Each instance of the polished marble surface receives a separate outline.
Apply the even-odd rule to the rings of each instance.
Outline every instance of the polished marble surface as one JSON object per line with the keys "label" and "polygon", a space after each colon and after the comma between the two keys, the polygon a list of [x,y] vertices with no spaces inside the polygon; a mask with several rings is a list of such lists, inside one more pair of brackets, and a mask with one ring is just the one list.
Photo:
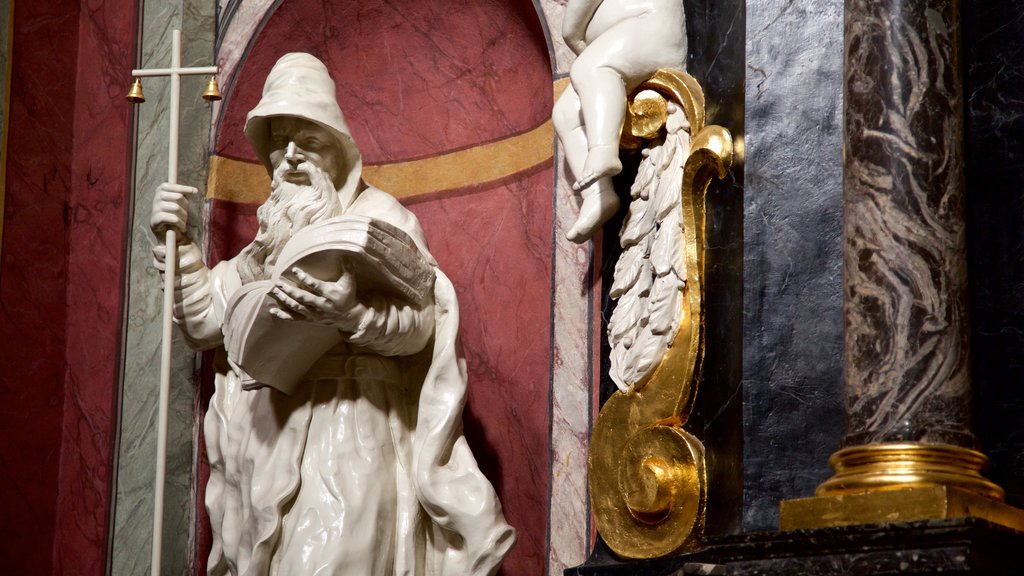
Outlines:
{"label": "polished marble surface", "polygon": [[[119,419],[118,469],[113,512],[113,542],[110,563],[113,574],[147,573],[150,561],[161,335],[162,283],[152,263],[152,246],[157,242],[148,226],[152,193],[167,177],[169,79],[153,78],[144,81],[147,101],[137,109],[138,143],[135,164],[135,183],[127,267],[126,310],[123,372]],[[197,428],[194,412],[196,359],[175,330],[171,372],[162,565],[167,574],[184,574],[188,569],[191,552],[190,531],[194,522],[194,447]],[[205,2],[188,1],[147,4],[141,15],[142,55],[139,68],[167,67],[170,58],[171,30],[181,28],[184,66],[209,65],[212,58],[213,8]],[[205,83],[198,77],[182,79],[179,151],[179,182],[202,183],[205,179],[205,164],[210,117],[209,107],[199,96]],[[192,206],[193,234],[201,243],[202,207],[199,198]]]}
{"label": "polished marble surface", "polygon": [[[551,299],[552,313],[551,341],[552,359],[550,370],[551,387],[550,464],[551,493],[548,506],[548,545],[547,574],[557,574],[565,568],[582,562],[590,553],[596,533],[591,521],[586,467],[591,425],[599,407],[597,385],[599,381],[601,255],[602,240],[598,234],[593,243],[580,245],[567,241],[565,236],[577,218],[579,198],[571,189],[573,178],[560,150],[556,150],[551,208],[553,219],[551,255],[552,269]],[[557,93],[568,83],[567,75],[574,55],[562,40],[561,31],[565,0],[537,0],[538,14],[542,16]]]}
{"label": "polished marble surface", "polygon": [[1024,388],[1011,383],[1024,382],[1024,172],[1021,168],[1024,155],[1024,100],[1018,96],[1024,93],[1024,48],[1019,40],[1024,37],[1024,13],[1016,3],[962,3],[962,27],[965,103],[965,177],[967,212],[967,238],[971,336],[972,384],[974,391],[974,429],[982,449],[993,463],[986,476],[1006,489],[1009,502],[1018,507],[1024,506],[1024,437],[1019,424],[1024,408]]}
{"label": "polished marble surface", "polygon": [[5,344],[0,355],[0,432],[4,439],[0,453],[0,466],[6,479],[0,497],[0,571],[12,573],[35,570],[39,564],[49,573],[53,563],[52,544],[56,536],[57,494],[60,473],[64,407],[68,390],[65,384],[68,312],[65,305],[68,278],[66,234],[68,227],[66,208],[72,189],[71,153],[74,136],[75,58],[52,59],[43,48],[50,40],[32,32],[42,25],[55,30],[54,49],[76,54],[78,21],[74,1],[47,4],[18,3],[13,19],[12,54],[25,54],[12,60],[7,145],[17,153],[9,154],[3,170],[5,181],[4,220],[0,266],[0,337]]}
{"label": "polished marble surface", "polygon": [[67,243],[70,248],[67,276],[67,364],[60,485],[58,498],[57,535],[54,546],[56,572],[97,574],[105,569],[111,502],[110,486],[116,473],[111,467],[115,438],[116,398],[121,350],[126,214],[130,207],[126,177],[131,155],[131,108],[120,98],[133,63],[135,3],[121,0],[103,3],[102,9],[80,13],[78,36],[78,68],[74,122],[75,137]]}
{"label": "polished marble surface", "polygon": [[891,441],[916,441],[974,447],[970,426],[970,377],[968,351],[966,228],[964,219],[963,118],[959,2],[953,0],[910,3],[857,0],[847,3],[845,35],[846,55],[845,93],[844,228],[845,345],[844,368],[847,427],[844,445]]}
{"label": "polished marble surface", "polygon": [[14,10],[11,108],[8,141],[18,154],[8,156],[3,260],[0,268],[0,333],[7,344],[0,360],[0,376],[5,394],[13,394],[17,402],[4,401],[2,466],[6,475],[0,572],[9,573],[101,573],[105,567],[114,426],[111,420],[117,389],[126,185],[130,114],[119,94],[132,63],[133,2],[110,2],[83,15],[77,3],[22,3]]}
{"label": "polished marble surface", "polygon": [[842,45],[843,1],[835,0],[765,1],[748,3],[746,24],[745,151],[743,342],[743,530],[776,529],[780,500],[808,495],[829,476],[828,457],[839,445],[843,423],[841,368],[843,323],[842,316]]}

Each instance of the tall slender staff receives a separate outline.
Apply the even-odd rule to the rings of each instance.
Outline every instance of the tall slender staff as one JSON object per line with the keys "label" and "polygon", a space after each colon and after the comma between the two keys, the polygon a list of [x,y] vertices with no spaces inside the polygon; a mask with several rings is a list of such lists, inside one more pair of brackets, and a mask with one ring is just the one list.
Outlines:
{"label": "tall slender staff", "polygon": [[[166,460],[169,391],[173,317],[174,293],[177,259],[177,234],[174,228],[168,227],[165,232],[166,265],[164,283],[162,326],[162,339],[155,483],[151,572],[152,576],[159,576],[161,572],[162,538]],[[181,68],[181,30],[172,30],[171,68],[135,69],[131,72],[135,80],[127,96],[128,101],[135,103],[145,102],[139,77],[169,76],[171,81],[169,142],[168,151],[168,170],[167,183],[178,184],[178,152],[181,75],[215,75],[218,71],[217,66]],[[212,77],[203,96],[207,100],[220,100],[215,77]]]}

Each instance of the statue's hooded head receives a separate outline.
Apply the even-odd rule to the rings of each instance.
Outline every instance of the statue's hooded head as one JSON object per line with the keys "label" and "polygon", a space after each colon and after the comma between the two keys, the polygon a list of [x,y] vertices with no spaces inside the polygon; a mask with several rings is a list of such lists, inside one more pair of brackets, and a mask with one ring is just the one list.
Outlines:
{"label": "statue's hooded head", "polygon": [[272,149],[270,125],[270,119],[274,117],[285,117],[298,118],[315,123],[333,135],[338,143],[345,165],[340,174],[331,174],[334,184],[342,198],[351,198],[359,184],[362,166],[361,155],[353,140],[337,101],[335,85],[325,65],[314,56],[304,53],[289,53],[279,59],[268,75],[260,102],[248,115],[244,130],[247,138],[272,177],[275,169],[270,160]]}

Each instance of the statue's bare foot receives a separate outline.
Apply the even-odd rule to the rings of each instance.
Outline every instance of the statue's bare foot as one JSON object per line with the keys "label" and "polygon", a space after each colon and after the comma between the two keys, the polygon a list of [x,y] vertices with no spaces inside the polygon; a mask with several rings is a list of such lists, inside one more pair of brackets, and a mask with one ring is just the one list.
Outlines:
{"label": "statue's bare foot", "polygon": [[622,169],[622,165],[619,159],[619,150],[617,145],[599,145],[590,148],[583,169],[583,173],[572,186],[574,191],[584,190],[602,178],[616,176]]}
{"label": "statue's bare foot", "polygon": [[620,206],[619,198],[612,190],[595,192],[584,196],[578,219],[566,235],[567,239],[575,243],[582,243],[589,239],[603,224],[617,212]]}

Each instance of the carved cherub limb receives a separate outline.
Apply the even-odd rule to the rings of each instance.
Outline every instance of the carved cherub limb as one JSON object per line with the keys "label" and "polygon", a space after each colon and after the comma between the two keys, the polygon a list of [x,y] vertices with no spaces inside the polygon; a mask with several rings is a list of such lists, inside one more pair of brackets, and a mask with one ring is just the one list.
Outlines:
{"label": "carved cherub limb", "polygon": [[584,242],[619,209],[619,203],[610,180],[623,169],[618,154],[619,135],[625,115],[626,95],[660,68],[683,68],[686,55],[686,32],[681,0],[569,0],[563,20],[563,39],[578,56],[570,70],[571,85],[558,100],[553,111],[553,120],[575,180],[572,188],[582,194],[579,219],[566,235],[573,242]]}

